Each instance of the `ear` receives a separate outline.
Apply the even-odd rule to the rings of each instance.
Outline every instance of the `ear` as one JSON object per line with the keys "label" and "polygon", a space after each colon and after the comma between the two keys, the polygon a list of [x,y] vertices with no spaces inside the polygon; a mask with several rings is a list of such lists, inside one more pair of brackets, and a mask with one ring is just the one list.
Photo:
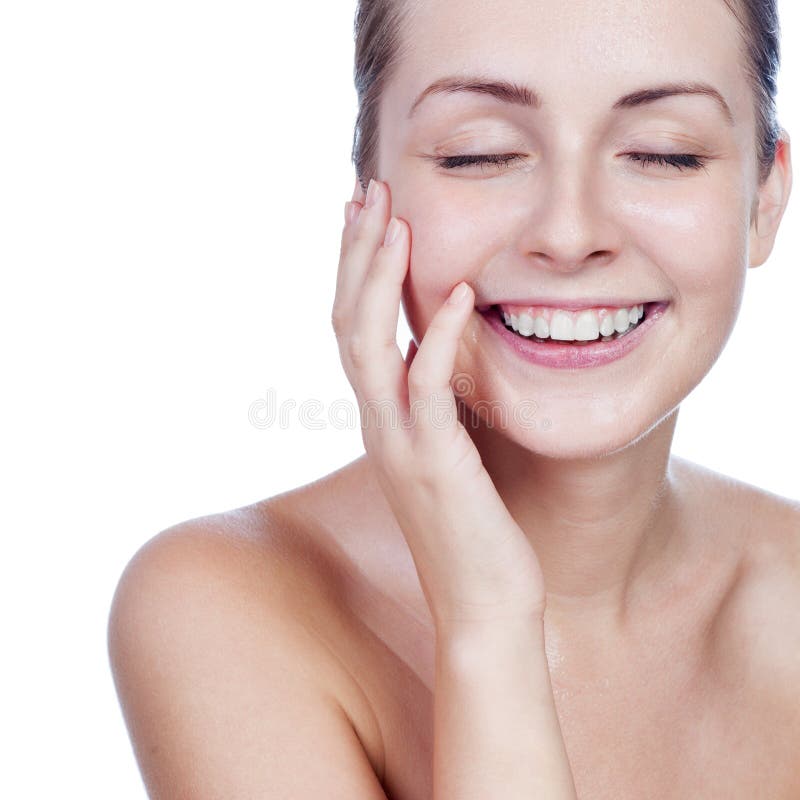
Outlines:
{"label": "ear", "polygon": [[788,133],[781,127],[781,134],[777,146],[774,164],[766,181],[759,189],[753,205],[753,211],[751,218],[749,260],[750,267],[758,267],[766,261],[772,251],[779,226],[788,202],[792,185],[792,172],[790,138]]}

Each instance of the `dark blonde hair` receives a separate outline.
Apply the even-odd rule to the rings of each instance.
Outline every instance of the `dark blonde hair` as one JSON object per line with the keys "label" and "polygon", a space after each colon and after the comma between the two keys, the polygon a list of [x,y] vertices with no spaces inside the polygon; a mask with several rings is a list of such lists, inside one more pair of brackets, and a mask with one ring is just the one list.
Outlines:
{"label": "dark blonde hair", "polygon": [[[379,128],[379,105],[384,88],[391,79],[400,60],[410,47],[405,35],[410,18],[408,0],[358,0],[355,14],[354,31],[355,45],[354,80],[358,101],[358,110],[351,157],[361,184],[365,189],[371,177],[376,177]],[[773,166],[781,130],[776,113],[777,78],[780,66],[780,29],[777,0],[723,0],[739,22],[745,70],[755,99],[756,136],[759,186],[766,180]]]}

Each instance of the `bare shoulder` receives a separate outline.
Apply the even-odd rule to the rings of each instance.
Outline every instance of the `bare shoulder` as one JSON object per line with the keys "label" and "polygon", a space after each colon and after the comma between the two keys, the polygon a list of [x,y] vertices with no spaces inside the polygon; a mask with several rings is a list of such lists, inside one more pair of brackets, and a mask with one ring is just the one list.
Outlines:
{"label": "bare shoulder", "polygon": [[735,542],[741,546],[741,553],[745,563],[759,560],[798,551],[800,547],[800,501],[781,496],[749,483],[685,459],[672,456],[671,471],[685,485],[691,485],[694,495],[702,500],[695,504],[697,516],[703,518],[704,528],[717,527],[726,535],[742,534]]}
{"label": "bare shoulder", "polygon": [[[273,789],[278,785],[276,775],[291,762],[270,762],[265,754],[289,754],[290,745],[269,740],[283,723],[297,735],[298,759],[313,745],[318,757],[344,764],[363,748],[363,764],[351,763],[352,793],[378,798],[384,758],[380,728],[369,704],[340,654],[349,633],[346,620],[336,612],[336,564],[317,537],[308,534],[301,515],[292,514],[293,504],[280,496],[250,506],[182,522],[155,535],[133,555],[119,579],[108,618],[108,647],[115,683],[140,767],[153,796],[176,796],[163,770],[185,774],[181,790],[194,785],[197,758],[209,766],[225,752],[232,761],[215,773],[220,781],[217,794],[190,793],[195,797],[223,796],[226,792],[261,789],[248,765],[265,767],[264,780],[272,773]],[[236,773],[237,762],[242,771],[241,783],[224,783]],[[298,725],[311,726],[315,720],[315,731],[302,732]]]}
{"label": "bare shoulder", "polygon": [[733,625],[738,626],[747,645],[754,670],[764,669],[763,680],[776,686],[783,677],[795,704],[800,727],[800,705],[797,701],[797,687],[800,683],[800,503],[759,489],[752,496],[752,508],[737,592],[732,596],[730,609]]}
{"label": "bare shoulder", "polygon": [[[773,674],[764,673],[765,680],[772,681],[784,677],[792,688],[794,698],[800,681],[800,503],[757,489],[752,498],[752,510],[741,571],[740,585],[731,610],[746,634],[755,667],[769,667]],[[758,660],[761,653],[769,663],[761,665]],[[797,708],[800,723],[800,702]]]}
{"label": "bare shoulder", "polygon": [[684,482],[702,488],[711,503],[723,505],[737,515],[748,514],[752,511],[762,511],[769,514],[777,525],[791,523],[791,516],[800,513],[800,501],[784,497],[742,480],[673,454],[670,459],[670,468],[674,475]]}
{"label": "bare shoulder", "polygon": [[800,703],[797,699],[797,687],[800,683],[800,502],[773,493],[748,483],[686,461],[681,460],[680,470],[695,481],[705,494],[718,545],[734,547],[736,562],[734,576],[715,623],[717,665],[724,673],[745,685],[767,708],[772,707],[793,725],[794,742],[800,745]]}

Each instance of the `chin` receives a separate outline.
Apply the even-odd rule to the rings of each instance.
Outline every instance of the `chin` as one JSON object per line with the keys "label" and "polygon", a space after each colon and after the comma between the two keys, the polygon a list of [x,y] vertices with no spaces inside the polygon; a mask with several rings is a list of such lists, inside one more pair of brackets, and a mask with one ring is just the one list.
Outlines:
{"label": "chin", "polygon": [[[589,399],[581,397],[571,404],[557,401],[520,401],[509,403],[490,402],[471,399],[465,400],[467,429],[478,424],[489,436],[498,435],[519,448],[550,458],[569,459],[602,458],[622,451],[644,438],[675,412],[677,408],[660,412],[631,403],[631,397],[610,397]],[[499,414],[499,409],[511,409]]]}

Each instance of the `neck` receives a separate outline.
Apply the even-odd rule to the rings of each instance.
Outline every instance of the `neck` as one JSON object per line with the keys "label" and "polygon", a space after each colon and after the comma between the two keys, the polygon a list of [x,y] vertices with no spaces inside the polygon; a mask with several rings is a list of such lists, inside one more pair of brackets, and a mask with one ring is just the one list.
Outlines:
{"label": "neck", "polygon": [[641,589],[643,598],[648,596],[659,566],[668,562],[679,543],[676,535],[678,510],[675,483],[669,469],[671,444],[678,414],[677,409],[638,441],[619,451],[601,457],[551,458],[520,447],[494,428],[472,424],[468,430],[499,493],[534,548],[542,568],[546,586],[548,615],[554,619],[583,620],[595,624],[605,620],[619,624]]}

